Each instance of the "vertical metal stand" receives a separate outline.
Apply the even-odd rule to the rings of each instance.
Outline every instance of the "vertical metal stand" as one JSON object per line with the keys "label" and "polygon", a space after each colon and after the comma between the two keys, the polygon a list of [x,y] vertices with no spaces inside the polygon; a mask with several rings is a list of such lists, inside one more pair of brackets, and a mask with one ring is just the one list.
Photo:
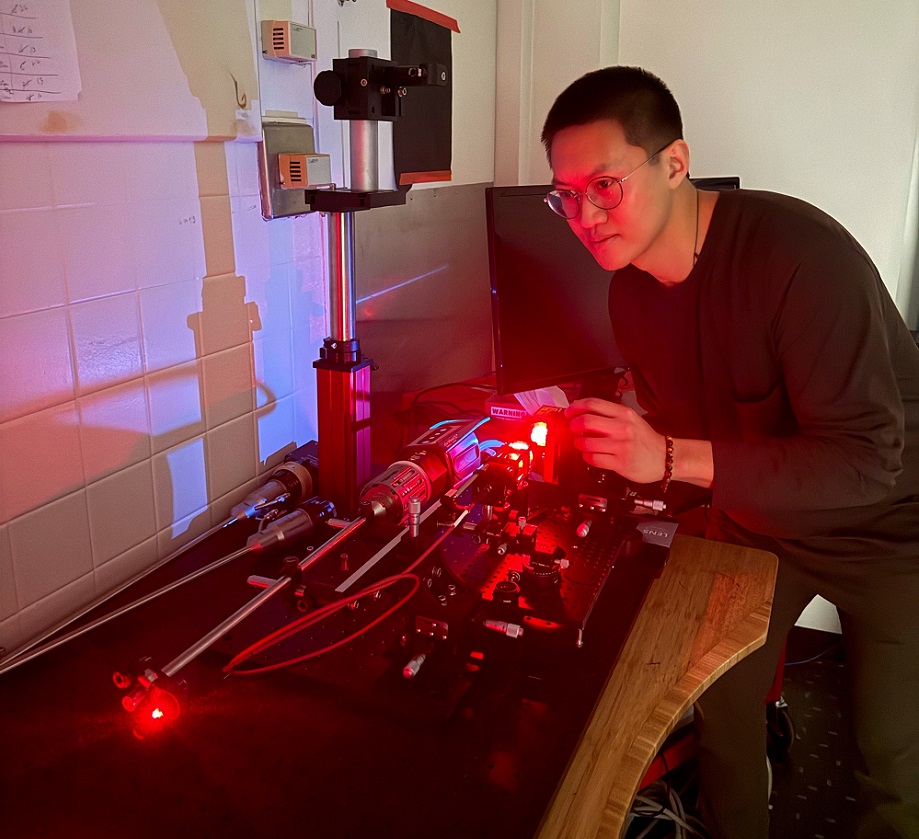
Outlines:
{"label": "vertical metal stand", "polygon": [[319,452],[319,484],[322,495],[333,503],[339,516],[352,516],[356,511],[359,491],[370,478],[370,384],[371,360],[364,357],[354,333],[353,213],[329,213],[330,250],[330,312],[331,336],[326,338],[320,352],[320,359],[316,360]]}
{"label": "vertical metal stand", "polygon": [[[355,305],[353,212],[331,212],[329,218],[330,308],[330,337],[325,340],[318,360],[313,364],[317,371],[318,430],[319,442],[319,482],[322,495],[333,503],[339,516],[355,515],[360,490],[370,478],[370,375],[372,361],[363,357],[355,331],[356,309]],[[352,191],[376,191],[379,182],[378,123],[370,120],[351,120],[350,124],[350,187]],[[374,50],[349,50],[349,57],[377,56]]]}

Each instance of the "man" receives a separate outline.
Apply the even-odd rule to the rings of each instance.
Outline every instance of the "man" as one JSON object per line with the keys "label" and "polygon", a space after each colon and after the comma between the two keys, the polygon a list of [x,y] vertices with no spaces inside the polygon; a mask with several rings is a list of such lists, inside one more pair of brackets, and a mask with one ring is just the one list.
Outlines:
{"label": "man", "polygon": [[633,373],[642,415],[625,406],[590,398],[573,403],[566,412],[585,461],[639,483],[682,481],[712,490],[708,536],[772,551],[780,560],[770,631],[765,645],[719,679],[698,702],[700,805],[708,828],[716,839],[767,839],[768,825],[764,703],[786,635],[807,603],[818,593],[838,605],[851,677],[855,730],[865,770],[859,775],[865,810],[858,837],[919,837],[919,352],[867,254],[837,222],[805,202],[769,192],[699,192],[688,179],[690,161],[677,104],[662,80],[638,68],[611,67],[585,75],[557,97],[542,133],[555,184],[547,199],[604,268],[614,272],[609,297],[613,333]]}

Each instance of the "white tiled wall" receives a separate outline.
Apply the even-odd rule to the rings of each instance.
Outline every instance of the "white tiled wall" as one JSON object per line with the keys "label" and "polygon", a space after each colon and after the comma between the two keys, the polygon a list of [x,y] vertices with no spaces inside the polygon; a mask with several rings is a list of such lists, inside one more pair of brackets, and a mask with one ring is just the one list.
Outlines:
{"label": "white tiled wall", "polygon": [[259,212],[256,148],[252,143],[129,142],[0,142],[0,648],[14,649],[223,519],[231,506],[293,447],[316,437],[314,360],[327,329],[322,233],[318,216],[264,222]]}

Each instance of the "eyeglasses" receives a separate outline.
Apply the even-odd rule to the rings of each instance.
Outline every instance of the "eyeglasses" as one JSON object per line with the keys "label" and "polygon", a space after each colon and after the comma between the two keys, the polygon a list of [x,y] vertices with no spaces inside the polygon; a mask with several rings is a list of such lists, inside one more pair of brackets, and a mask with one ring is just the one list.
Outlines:
{"label": "eyeglasses", "polygon": [[636,172],[671,144],[667,143],[621,179],[604,175],[593,178],[588,184],[583,193],[573,190],[553,190],[547,193],[544,200],[551,210],[563,218],[572,219],[581,213],[581,194],[585,195],[596,207],[609,211],[616,208],[623,199],[623,183]]}

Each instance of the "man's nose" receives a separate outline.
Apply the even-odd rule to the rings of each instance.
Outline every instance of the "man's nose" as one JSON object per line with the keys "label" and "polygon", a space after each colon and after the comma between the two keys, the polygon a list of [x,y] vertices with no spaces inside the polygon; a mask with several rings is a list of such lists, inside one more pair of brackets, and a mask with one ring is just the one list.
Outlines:
{"label": "man's nose", "polygon": [[609,212],[598,207],[588,199],[586,195],[581,195],[579,206],[578,222],[584,229],[590,229],[605,221]]}

